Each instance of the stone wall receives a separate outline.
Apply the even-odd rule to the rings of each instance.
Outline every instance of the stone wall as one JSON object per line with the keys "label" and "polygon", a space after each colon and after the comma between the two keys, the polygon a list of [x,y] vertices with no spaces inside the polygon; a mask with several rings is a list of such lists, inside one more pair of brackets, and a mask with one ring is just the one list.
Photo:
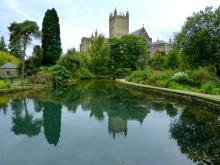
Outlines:
{"label": "stone wall", "polygon": [[3,78],[17,77],[18,75],[18,71],[19,73],[18,69],[1,69],[0,67],[0,77]]}
{"label": "stone wall", "polygon": [[204,98],[201,98],[193,96],[181,94],[176,93],[169,91],[165,91],[157,89],[144,87],[145,86],[138,86],[131,84],[125,83],[120,81],[116,81],[123,85],[127,86],[130,88],[140,91],[145,92],[162,97],[168,98],[174,100],[175,100],[189,104],[197,106],[203,109],[207,109],[213,111],[220,112],[220,103],[217,103],[211,100],[208,100]]}

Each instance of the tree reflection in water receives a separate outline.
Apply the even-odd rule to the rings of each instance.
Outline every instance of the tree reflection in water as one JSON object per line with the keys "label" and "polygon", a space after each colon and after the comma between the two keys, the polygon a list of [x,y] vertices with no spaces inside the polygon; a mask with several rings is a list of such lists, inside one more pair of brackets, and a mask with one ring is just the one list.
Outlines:
{"label": "tree reflection in water", "polygon": [[[40,132],[40,131],[42,124],[42,120],[40,119],[34,119],[34,117],[30,114],[29,113],[27,107],[27,99],[16,99],[11,102],[11,104],[13,112],[13,122],[12,131],[17,135],[23,134],[28,136],[29,137],[38,135]],[[25,114],[23,116],[22,113],[24,110]]]}
{"label": "tree reflection in water", "polygon": [[182,113],[179,118],[173,121],[170,126],[170,133],[172,138],[176,140],[179,147],[182,153],[186,154],[189,158],[195,162],[203,164],[220,164],[220,120],[218,116],[212,113],[207,111],[190,108],[186,108]]}
{"label": "tree reflection in water", "polygon": [[[172,118],[169,132],[171,137],[176,140],[179,147],[182,153],[187,155],[189,159],[202,164],[220,164],[220,120],[219,116],[207,111],[197,109],[192,107],[171,102],[171,101],[161,99],[132,90],[119,86],[113,82],[97,81],[83,81],[68,89],[47,90],[36,93],[36,92],[19,99],[15,99],[10,102],[13,112],[12,121],[13,125],[11,130],[17,135],[25,134],[29,137],[39,135],[43,123],[45,137],[48,143],[56,146],[59,142],[61,129],[61,115],[62,107],[66,107],[69,112],[75,113],[80,106],[83,111],[89,111],[90,117],[100,122],[105,120],[108,121],[108,133],[115,139],[121,136],[128,136],[129,132],[128,123],[131,120],[138,121],[141,125],[151,111],[160,112],[165,112],[171,118]],[[34,119],[27,106],[29,100],[32,100],[35,109],[35,113],[43,113],[42,119]],[[3,103],[1,109],[6,109],[10,106],[3,106]]]}
{"label": "tree reflection in water", "polygon": [[49,144],[54,144],[56,146],[58,142],[60,137],[61,125],[61,111],[62,105],[60,104],[50,102],[46,102],[44,103],[43,112],[43,119],[44,133],[47,140]]}

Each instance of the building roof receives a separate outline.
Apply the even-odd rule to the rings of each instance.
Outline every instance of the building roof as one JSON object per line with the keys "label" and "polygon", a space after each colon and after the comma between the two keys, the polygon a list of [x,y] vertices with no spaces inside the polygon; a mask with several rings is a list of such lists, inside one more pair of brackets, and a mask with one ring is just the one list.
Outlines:
{"label": "building roof", "polygon": [[134,35],[144,35],[148,38],[150,38],[147,32],[144,27],[143,27],[129,34]]}
{"label": "building roof", "polygon": [[12,63],[9,61],[7,61],[9,62],[5,64],[1,66],[0,65],[0,69],[17,69],[17,66]]}

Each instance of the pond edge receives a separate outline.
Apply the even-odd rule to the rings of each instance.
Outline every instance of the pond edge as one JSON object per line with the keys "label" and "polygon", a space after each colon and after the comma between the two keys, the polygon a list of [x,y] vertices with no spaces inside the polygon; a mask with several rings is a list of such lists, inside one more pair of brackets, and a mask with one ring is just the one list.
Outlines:
{"label": "pond edge", "polygon": [[183,102],[198,106],[204,109],[216,110],[220,111],[220,96],[218,95],[212,95],[200,93],[192,92],[191,91],[177,90],[165,88],[158,87],[147,85],[140,84],[136,83],[129,82],[123,79],[116,79],[116,83],[117,82],[122,84],[144,92],[147,92],[164,97],[172,98],[173,99]]}

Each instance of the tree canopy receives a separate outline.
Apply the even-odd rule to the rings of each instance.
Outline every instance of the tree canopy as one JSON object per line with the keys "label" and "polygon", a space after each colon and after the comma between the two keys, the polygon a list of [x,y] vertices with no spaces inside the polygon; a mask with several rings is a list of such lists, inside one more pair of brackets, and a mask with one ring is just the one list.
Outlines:
{"label": "tree canopy", "polygon": [[182,51],[183,55],[187,62],[190,67],[195,68],[199,67],[200,66],[214,66],[218,68],[220,64],[220,9],[220,5],[215,11],[210,7],[206,7],[204,11],[201,11],[197,13],[194,13],[192,16],[188,17],[185,23],[182,28],[181,32],[177,34],[175,41],[175,45]]}
{"label": "tree canopy", "polygon": [[60,34],[60,30],[59,19],[56,11],[53,7],[51,10],[47,10],[43,19],[42,30],[42,39],[43,57],[43,61],[44,65],[54,65],[59,58],[62,52]]}

